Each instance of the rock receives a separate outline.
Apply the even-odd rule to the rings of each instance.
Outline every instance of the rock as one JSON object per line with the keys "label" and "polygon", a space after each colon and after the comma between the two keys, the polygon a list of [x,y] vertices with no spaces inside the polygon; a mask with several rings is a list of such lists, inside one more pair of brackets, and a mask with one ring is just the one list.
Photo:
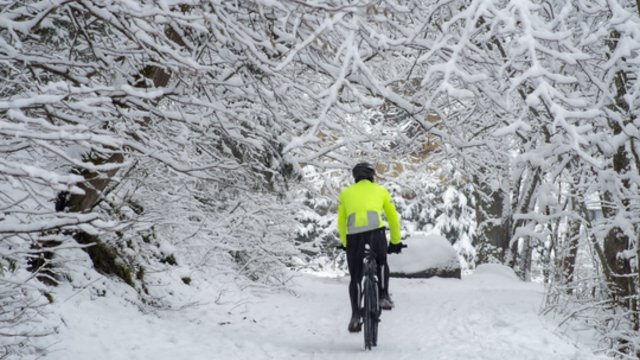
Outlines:
{"label": "rock", "polygon": [[522,281],[516,274],[513,269],[507,266],[499,264],[479,264],[473,273],[473,277],[484,277],[488,278],[497,279],[501,281],[505,281],[520,282]]}
{"label": "rock", "polygon": [[459,259],[457,253],[450,243],[443,237],[437,234],[418,234],[410,237],[403,241],[409,246],[403,250],[401,254],[390,254],[387,259],[391,277],[410,278],[427,278],[435,276],[446,278],[461,278],[461,268]]}

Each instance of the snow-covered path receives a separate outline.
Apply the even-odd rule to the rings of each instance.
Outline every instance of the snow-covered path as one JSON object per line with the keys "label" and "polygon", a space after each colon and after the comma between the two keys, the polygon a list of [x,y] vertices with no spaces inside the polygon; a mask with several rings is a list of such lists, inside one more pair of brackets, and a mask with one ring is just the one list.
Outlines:
{"label": "snow-covered path", "polygon": [[233,359],[325,359],[329,360],[354,359],[437,359],[442,360],[467,359],[538,359],[543,360],[600,359],[584,349],[579,349],[554,333],[551,326],[538,317],[543,289],[537,284],[523,283],[498,267],[485,269],[462,279],[430,279],[424,280],[392,279],[391,288],[396,308],[384,313],[380,328],[379,346],[369,353],[363,350],[362,334],[349,334],[346,329],[350,313],[348,307],[347,278],[322,278],[306,275],[296,278],[292,293],[269,294],[258,299],[254,298],[246,304],[221,311],[222,305],[211,305],[157,315],[141,315],[132,306],[123,310],[105,297],[89,302],[69,301],[60,307],[66,324],[61,333],[62,342],[52,345],[53,352],[44,359],[166,360]]}

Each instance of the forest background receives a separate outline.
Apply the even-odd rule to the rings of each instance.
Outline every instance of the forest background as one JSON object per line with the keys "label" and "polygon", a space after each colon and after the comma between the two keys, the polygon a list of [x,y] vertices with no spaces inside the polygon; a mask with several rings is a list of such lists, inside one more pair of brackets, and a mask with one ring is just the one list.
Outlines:
{"label": "forest background", "polygon": [[437,228],[455,247],[466,270],[490,261],[510,266],[524,280],[546,283],[546,310],[597,329],[609,356],[636,359],[640,353],[640,167],[639,146],[640,3],[628,0],[482,0],[172,1],[0,0],[0,358],[34,351],[32,340],[53,331],[36,326],[54,300],[49,289],[63,283],[79,286],[91,268],[137,290],[140,306],[163,307],[176,305],[158,284],[174,281],[188,285],[195,274],[232,274],[247,286],[286,287],[288,269],[336,267],[334,216],[338,191],[351,181],[349,170],[360,159],[376,163],[380,181],[391,190],[402,216],[405,236]]}

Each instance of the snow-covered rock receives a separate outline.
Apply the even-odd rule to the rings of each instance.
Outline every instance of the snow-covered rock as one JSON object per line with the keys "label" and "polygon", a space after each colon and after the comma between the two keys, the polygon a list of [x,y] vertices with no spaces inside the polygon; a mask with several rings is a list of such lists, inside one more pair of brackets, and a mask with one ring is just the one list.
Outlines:
{"label": "snow-covered rock", "polygon": [[461,268],[459,259],[457,253],[450,243],[440,235],[431,233],[429,234],[419,234],[411,236],[404,241],[408,246],[399,255],[391,254],[387,258],[390,271],[392,277],[427,278],[434,276],[461,278]]}
{"label": "snow-covered rock", "polygon": [[516,274],[512,268],[499,264],[482,264],[478,265],[473,274],[474,277],[482,277],[500,279],[516,282],[521,282],[521,280]]}

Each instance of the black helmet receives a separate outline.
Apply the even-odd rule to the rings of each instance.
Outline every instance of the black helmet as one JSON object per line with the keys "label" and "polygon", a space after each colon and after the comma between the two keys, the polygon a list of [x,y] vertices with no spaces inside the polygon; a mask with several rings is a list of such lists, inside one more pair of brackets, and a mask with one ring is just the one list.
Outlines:
{"label": "black helmet", "polygon": [[356,183],[361,180],[366,179],[372,182],[375,174],[375,169],[373,165],[367,162],[360,162],[352,169],[352,173]]}

